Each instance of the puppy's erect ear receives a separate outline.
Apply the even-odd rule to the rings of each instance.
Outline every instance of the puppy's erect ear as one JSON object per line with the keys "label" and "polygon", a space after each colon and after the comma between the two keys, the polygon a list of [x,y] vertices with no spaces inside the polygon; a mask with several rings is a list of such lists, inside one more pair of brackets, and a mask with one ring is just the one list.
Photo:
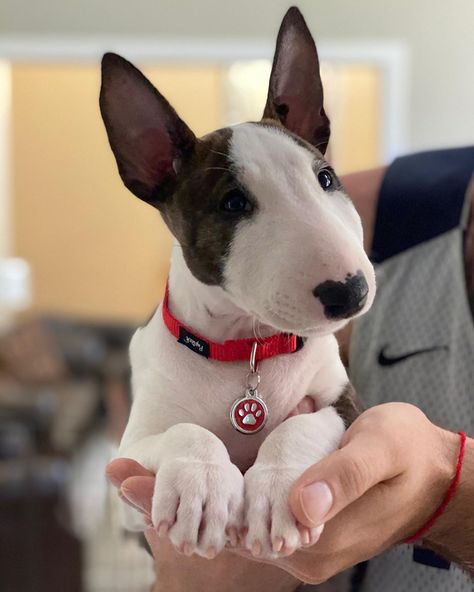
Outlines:
{"label": "puppy's erect ear", "polygon": [[268,95],[263,117],[279,120],[286,128],[312,144],[324,153],[328,144],[330,132],[329,120],[323,108],[323,91],[319,68],[319,61],[314,41],[301,13],[295,6],[288,10],[281,24],[277,39],[276,48],[270,79]]}
{"label": "puppy's erect ear", "polygon": [[193,133],[179,117],[167,101],[140,72],[130,63],[116,54],[106,53],[102,61],[102,82],[100,94],[100,107],[111,147],[116,159],[120,175],[127,188],[138,197],[157,207],[173,190],[176,180],[176,169],[184,159],[192,153],[196,139]]}

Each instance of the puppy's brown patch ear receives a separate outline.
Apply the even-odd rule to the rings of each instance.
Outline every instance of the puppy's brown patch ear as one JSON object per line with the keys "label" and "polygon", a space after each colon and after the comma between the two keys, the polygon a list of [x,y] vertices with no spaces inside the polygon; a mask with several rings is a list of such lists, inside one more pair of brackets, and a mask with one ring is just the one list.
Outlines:
{"label": "puppy's brown patch ear", "polygon": [[313,145],[324,153],[328,144],[330,132],[329,120],[323,108],[323,90],[320,74],[318,55],[314,41],[301,13],[295,6],[288,10],[281,24],[277,39],[276,48],[270,79],[268,95],[263,117],[278,120],[288,129]]}
{"label": "puppy's brown patch ear", "polygon": [[176,172],[183,160],[192,153],[196,140],[193,133],[180,118],[168,102],[143,75],[139,70],[126,60],[115,54],[106,53],[102,61],[102,82],[100,94],[100,107],[111,147],[116,159],[120,175],[126,187],[139,198],[157,207],[173,191],[176,180]]}

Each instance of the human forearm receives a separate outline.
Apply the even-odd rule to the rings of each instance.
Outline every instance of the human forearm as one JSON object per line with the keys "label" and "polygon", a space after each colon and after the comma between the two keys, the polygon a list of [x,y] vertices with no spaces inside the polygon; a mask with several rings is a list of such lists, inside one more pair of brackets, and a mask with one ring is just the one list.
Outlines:
{"label": "human forearm", "polygon": [[[464,459],[459,485],[455,495],[444,513],[429,532],[424,540],[424,544],[447,559],[456,563],[466,570],[474,577],[474,439],[467,438]],[[451,450],[455,445],[459,451],[459,436],[445,431],[446,437],[446,445]]]}
{"label": "human forearm", "polygon": [[348,195],[352,201],[361,219],[364,232],[364,246],[367,252],[371,250],[377,207],[382,182],[388,167],[378,167],[378,168],[347,174],[341,177],[341,181]]}

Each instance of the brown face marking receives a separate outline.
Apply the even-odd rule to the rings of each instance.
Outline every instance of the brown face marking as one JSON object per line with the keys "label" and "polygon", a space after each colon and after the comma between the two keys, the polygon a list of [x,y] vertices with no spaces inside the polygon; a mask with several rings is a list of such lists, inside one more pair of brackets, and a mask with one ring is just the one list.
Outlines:
{"label": "brown face marking", "polygon": [[197,141],[192,155],[182,163],[173,195],[166,199],[159,208],[166,223],[182,247],[185,260],[193,275],[205,284],[223,286],[223,271],[230,244],[239,223],[252,214],[246,212],[239,215],[228,214],[220,209],[221,201],[228,192],[237,189],[246,192],[238,183],[228,155],[232,130],[227,127],[212,133]]}
{"label": "brown face marking", "polygon": [[240,190],[239,197],[245,199],[232,170],[228,154],[232,130],[228,128],[218,130],[198,140],[161,93],[131,63],[117,55],[108,53],[104,57],[102,63],[102,81],[100,99],[101,111],[111,147],[115,156],[120,174],[125,184],[136,196],[160,210],[165,221],[182,246],[185,259],[189,268],[198,279],[207,284],[222,285],[224,261],[237,225],[245,217],[249,217],[251,209],[239,212],[237,207],[232,211],[224,211],[218,206],[227,192]]}
{"label": "brown face marking", "polygon": [[[230,191],[237,189],[246,192],[245,187],[239,185],[235,168],[229,157],[229,148],[232,136],[232,128],[223,128],[212,133],[197,141],[192,155],[181,163],[175,189],[172,194],[161,204],[157,204],[168,226],[181,245],[187,265],[195,277],[206,284],[223,286],[223,271],[231,242],[239,223],[250,217],[253,213],[245,213],[239,216],[227,216],[218,208],[224,196]],[[274,128],[287,135],[298,145],[304,148],[314,155],[316,165],[315,169],[330,168],[320,151],[309,143],[295,135],[279,123],[272,120],[263,120],[253,125]],[[255,197],[247,194],[247,198],[254,204],[254,214],[257,207]],[[334,190],[340,188],[340,183],[334,174]]]}

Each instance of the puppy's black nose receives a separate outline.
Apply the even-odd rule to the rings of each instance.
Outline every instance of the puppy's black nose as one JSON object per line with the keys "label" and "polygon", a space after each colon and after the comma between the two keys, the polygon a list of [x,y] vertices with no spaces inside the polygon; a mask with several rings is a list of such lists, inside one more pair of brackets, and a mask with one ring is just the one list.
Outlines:
{"label": "puppy's black nose", "polygon": [[360,270],[353,276],[349,276],[345,282],[339,282],[328,280],[318,285],[313,291],[314,296],[320,300],[324,307],[324,312],[326,317],[332,319],[343,319],[351,317],[362,309],[366,302],[369,289],[364,275]]}

